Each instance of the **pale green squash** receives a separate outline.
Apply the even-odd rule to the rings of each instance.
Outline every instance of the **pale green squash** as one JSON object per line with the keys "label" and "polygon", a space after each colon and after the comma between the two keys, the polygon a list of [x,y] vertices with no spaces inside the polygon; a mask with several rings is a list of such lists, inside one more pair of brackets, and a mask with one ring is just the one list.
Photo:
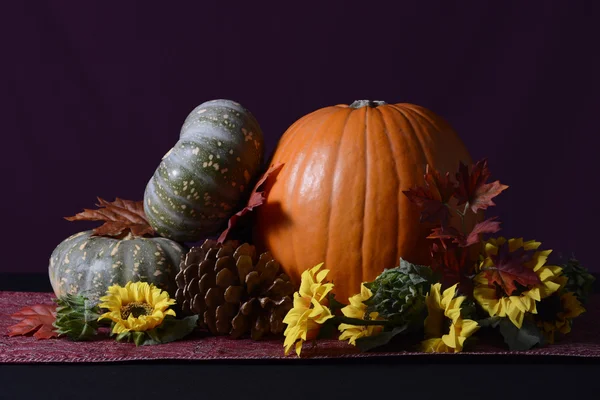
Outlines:
{"label": "pale green squash", "polygon": [[162,237],[150,238],[135,237],[130,234],[122,239],[98,236],[93,236],[93,231],[84,231],[71,236],[57,246],[50,257],[49,275],[54,292],[58,298],[68,293],[83,295],[95,303],[104,294],[110,285],[117,284],[123,286],[129,281],[142,281],[151,283],[173,295],[176,289],[175,276],[178,271],[180,260],[187,250],[178,243]]}
{"label": "pale green squash", "polygon": [[260,169],[263,157],[263,135],[258,123],[251,113],[239,104],[229,100],[214,100],[199,105],[187,117],[182,127],[179,140],[165,156],[147,185],[144,197],[144,208],[148,221],[159,235],[181,242],[193,242],[217,233],[224,228],[228,219],[236,210],[247,196]]}

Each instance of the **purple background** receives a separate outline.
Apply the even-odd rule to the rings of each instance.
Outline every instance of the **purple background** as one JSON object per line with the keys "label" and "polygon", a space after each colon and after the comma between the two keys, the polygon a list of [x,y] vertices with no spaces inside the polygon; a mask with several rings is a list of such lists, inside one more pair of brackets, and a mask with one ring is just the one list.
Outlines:
{"label": "purple background", "polygon": [[302,115],[325,106],[362,99],[409,102],[425,106],[448,120],[465,142],[475,160],[488,156],[493,176],[510,185],[487,215],[499,215],[503,222],[503,234],[539,240],[556,252],[573,253],[593,271],[600,272],[597,256],[598,149],[596,141],[600,103],[598,79],[597,2],[506,2],[396,1],[345,2],[275,2],[265,7],[249,1],[215,1],[142,3],[120,2],[108,7],[100,3],[44,1],[3,3],[0,109],[2,113],[2,231],[6,241],[0,272],[46,272],[49,254],[65,237],[96,224],[66,221],[61,218],[93,206],[96,197],[141,199],[146,184],[165,153],[177,140],[181,123],[197,104],[220,97],[239,101],[253,112],[264,130],[269,154],[286,128]]}

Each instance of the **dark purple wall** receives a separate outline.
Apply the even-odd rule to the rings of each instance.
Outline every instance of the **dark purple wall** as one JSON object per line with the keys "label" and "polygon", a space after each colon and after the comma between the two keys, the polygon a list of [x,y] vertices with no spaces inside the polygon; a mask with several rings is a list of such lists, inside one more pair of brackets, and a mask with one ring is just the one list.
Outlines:
{"label": "dark purple wall", "polygon": [[37,1],[2,4],[1,60],[2,170],[4,178],[0,199],[3,237],[10,236],[0,263],[1,272],[45,272],[50,252],[65,237],[95,224],[68,222],[62,219],[94,204],[96,197],[141,199],[145,185],[166,151],[176,142],[183,119],[198,104],[217,97],[238,100],[256,115],[267,137],[268,153],[286,128],[300,116],[321,107],[363,99],[421,104],[446,118],[461,136],[475,159],[488,157],[494,176],[510,186],[491,211],[503,219],[503,234],[541,240],[545,247],[575,255],[591,269],[600,272],[597,255],[598,149],[595,145],[600,107],[598,68],[598,3],[593,1],[471,2],[390,1],[334,2],[326,1],[274,2],[268,7],[249,1],[204,1],[192,2],[122,3],[112,7],[84,2]]}

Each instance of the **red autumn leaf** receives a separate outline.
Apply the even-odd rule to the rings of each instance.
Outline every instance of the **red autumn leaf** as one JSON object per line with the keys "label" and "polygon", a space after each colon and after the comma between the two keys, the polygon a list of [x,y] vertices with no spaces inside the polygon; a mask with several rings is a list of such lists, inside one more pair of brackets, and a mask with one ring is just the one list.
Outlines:
{"label": "red autumn leaf", "polygon": [[490,183],[486,183],[491,175],[487,165],[487,160],[485,159],[476,163],[469,173],[469,167],[461,162],[459,165],[459,171],[456,175],[458,183],[458,187],[456,191],[456,195],[458,199],[458,205],[468,203],[471,210],[476,213],[480,210],[484,210],[491,206],[495,205],[492,199],[509,187],[497,181]]}
{"label": "red autumn leaf", "polygon": [[283,166],[282,162],[277,164],[272,165],[263,175],[256,184],[245,207],[230,217],[227,228],[221,233],[217,241],[219,243],[225,242],[229,233],[236,225],[239,219],[245,215],[253,211],[257,207],[261,206],[266,201],[266,195],[265,191],[259,191],[259,190],[267,180],[275,177],[280,171]]}
{"label": "red autumn leaf", "polygon": [[421,210],[420,222],[432,222],[447,221],[450,215],[447,207],[436,194],[436,191],[432,191],[430,187],[416,186],[403,192],[411,202],[418,206]]}
{"label": "red autumn leaf", "polygon": [[493,265],[484,268],[485,275],[491,285],[496,284],[509,296],[513,294],[518,289],[516,284],[526,288],[530,288],[540,283],[540,279],[534,271],[524,265],[531,260],[532,251],[527,251],[523,249],[519,249],[513,252],[508,252],[508,245],[507,243],[500,247],[496,256],[492,256]]}
{"label": "red autumn leaf", "polygon": [[451,244],[439,245],[434,243],[431,248],[432,262],[431,266],[432,270],[441,274],[444,285],[452,285],[456,283],[463,282],[468,274],[472,272],[473,268],[473,263],[469,259],[467,250]]}
{"label": "red autumn leaf", "polygon": [[449,226],[443,226],[432,229],[432,233],[426,238],[431,239],[440,239],[444,247],[446,247],[446,240],[451,240],[452,243],[456,243],[460,247],[467,247],[477,243],[480,241],[480,234],[495,233],[500,230],[500,221],[497,221],[497,217],[493,217],[476,224],[468,235],[463,234],[453,227]]}
{"label": "red autumn leaf", "polygon": [[56,305],[51,305],[40,304],[22,308],[21,310],[11,315],[13,319],[20,321],[19,323],[8,327],[8,336],[26,335],[35,331],[33,335],[36,339],[47,339],[58,336],[58,334],[54,329],[53,324],[56,318]]}
{"label": "red autumn leaf", "polygon": [[439,239],[441,242],[443,247],[447,249],[447,240],[453,243],[459,243],[463,236],[456,228],[449,226],[443,226],[437,227],[432,229],[432,233],[426,238],[431,239]]}
{"label": "red autumn leaf", "polygon": [[125,234],[129,230],[134,236],[154,235],[154,231],[147,221],[142,201],[135,201],[125,200],[118,198],[112,203],[104,200],[98,197],[99,204],[95,205],[100,209],[93,210],[87,209],[72,217],[64,217],[69,221],[80,221],[84,220],[91,221],[104,221],[105,223],[99,227],[93,230],[95,235],[102,236],[112,236],[117,237]]}
{"label": "red autumn leaf", "polygon": [[427,185],[431,188],[435,188],[439,194],[439,198],[442,203],[448,203],[451,198],[454,194],[456,189],[456,183],[451,180],[449,171],[443,176],[438,170],[431,168],[428,164],[426,167],[425,180]]}
{"label": "red autumn leaf", "polygon": [[462,241],[457,244],[462,247],[467,247],[480,241],[481,234],[495,233],[499,231],[501,222],[496,220],[499,217],[493,217],[481,222],[476,224],[473,229],[466,238]]}
{"label": "red autumn leaf", "polygon": [[443,175],[438,171],[431,168],[427,165],[424,177],[425,181],[425,186],[416,186],[408,190],[403,192],[411,202],[417,205],[421,210],[420,222],[434,222],[439,223],[445,227],[450,217],[450,211],[447,204],[455,191],[455,184],[451,181],[449,172]]}

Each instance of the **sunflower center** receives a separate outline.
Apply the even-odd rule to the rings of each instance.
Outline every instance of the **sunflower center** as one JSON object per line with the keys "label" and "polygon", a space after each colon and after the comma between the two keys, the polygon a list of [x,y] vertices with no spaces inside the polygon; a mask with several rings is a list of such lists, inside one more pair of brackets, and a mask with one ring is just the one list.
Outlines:
{"label": "sunflower center", "polygon": [[452,325],[452,321],[450,318],[444,317],[442,328],[442,335],[449,333]]}
{"label": "sunflower center", "polygon": [[539,302],[537,306],[538,317],[541,321],[548,322],[553,322],[557,320],[557,314],[563,310],[562,302],[559,295],[555,294],[545,298],[543,302]]}
{"label": "sunflower center", "polygon": [[153,310],[151,306],[146,303],[140,302],[131,302],[121,307],[120,312],[121,310],[121,319],[127,319],[131,314],[135,318],[144,315],[151,315]]}

